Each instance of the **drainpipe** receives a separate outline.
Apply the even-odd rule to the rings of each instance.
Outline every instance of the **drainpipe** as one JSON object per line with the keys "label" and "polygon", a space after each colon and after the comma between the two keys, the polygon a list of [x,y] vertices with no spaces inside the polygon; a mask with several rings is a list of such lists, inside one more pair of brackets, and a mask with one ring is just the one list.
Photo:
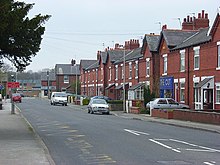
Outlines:
{"label": "drainpipe", "polygon": [[187,85],[187,91],[188,89],[187,96],[187,101],[189,106],[189,99],[190,93],[189,95],[189,90],[190,82],[189,84],[190,74],[189,76],[190,71],[189,68],[190,70],[189,64],[190,66],[190,61],[189,56],[190,58],[189,54],[190,56],[189,51],[189,46],[187,49],[187,57],[188,61],[187,72],[187,80],[188,78]]}

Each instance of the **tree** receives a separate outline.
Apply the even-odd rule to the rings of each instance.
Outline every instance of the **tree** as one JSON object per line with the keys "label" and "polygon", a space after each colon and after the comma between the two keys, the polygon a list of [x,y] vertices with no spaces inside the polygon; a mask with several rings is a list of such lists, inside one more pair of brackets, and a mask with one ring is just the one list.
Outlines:
{"label": "tree", "polygon": [[0,59],[0,63],[3,64],[5,59],[11,61],[18,71],[22,71],[32,62],[31,58],[35,56],[38,51],[40,50],[40,46],[45,29],[42,25],[51,17],[48,15],[43,15],[39,14],[35,16],[31,19],[27,16],[28,12],[32,9],[34,4],[26,4],[23,2],[17,2],[13,0],[1,0],[0,3]]}

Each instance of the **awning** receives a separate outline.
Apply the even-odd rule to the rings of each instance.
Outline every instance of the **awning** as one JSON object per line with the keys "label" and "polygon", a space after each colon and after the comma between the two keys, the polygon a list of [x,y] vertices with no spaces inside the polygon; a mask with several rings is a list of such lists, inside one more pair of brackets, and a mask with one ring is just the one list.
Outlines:
{"label": "awning", "polygon": [[[123,84],[116,86],[116,88],[114,89],[118,90],[123,89]],[[129,84],[127,83],[125,83],[125,86]]]}
{"label": "awning", "polygon": [[204,86],[208,86],[208,82],[212,79],[213,79],[213,77],[211,78],[206,78],[198,83],[195,87],[196,88],[200,88]]}
{"label": "awning", "polygon": [[144,86],[144,83],[140,83],[136,84],[129,88],[129,90],[134,90],[143,86]]}
{"label": "awning", "polygon": [[106,90],[111,88],[111,87],[115,86],[115,83],[111,84],[109,86],[105,88]]}

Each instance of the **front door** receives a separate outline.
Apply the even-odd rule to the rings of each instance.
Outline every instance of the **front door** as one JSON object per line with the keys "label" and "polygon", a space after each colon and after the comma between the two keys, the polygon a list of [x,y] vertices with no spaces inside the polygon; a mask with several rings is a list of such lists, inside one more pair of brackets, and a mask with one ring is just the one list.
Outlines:
{"label": "front door", "polygon": [[203,92],[203,108],[204,110],[209,109],[213,109],[213,89],[204,89]]}

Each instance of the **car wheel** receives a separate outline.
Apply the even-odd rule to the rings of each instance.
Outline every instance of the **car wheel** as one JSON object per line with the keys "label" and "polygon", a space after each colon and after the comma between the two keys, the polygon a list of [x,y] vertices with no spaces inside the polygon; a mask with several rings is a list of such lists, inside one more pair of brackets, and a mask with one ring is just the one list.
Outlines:
{"label": "car wheel", "polygon": [[109,113],[111,112],[106,112],[107,115],[111,114]]}
{"label": "car wheel", "polygon": [[92,110],[89,112],[92,114],[94,114],[94,111]]}
{"label": "car wheel", "polygon": [[53,103],[54,107],[56,105],[54,101]]}
{"label": "car wheel", "polygon": [[90,110],[88,108],[88,113],[90,113]]}
{"label": "car wheel", "polygon": [[67,103],[64,105],[67,106]]}

